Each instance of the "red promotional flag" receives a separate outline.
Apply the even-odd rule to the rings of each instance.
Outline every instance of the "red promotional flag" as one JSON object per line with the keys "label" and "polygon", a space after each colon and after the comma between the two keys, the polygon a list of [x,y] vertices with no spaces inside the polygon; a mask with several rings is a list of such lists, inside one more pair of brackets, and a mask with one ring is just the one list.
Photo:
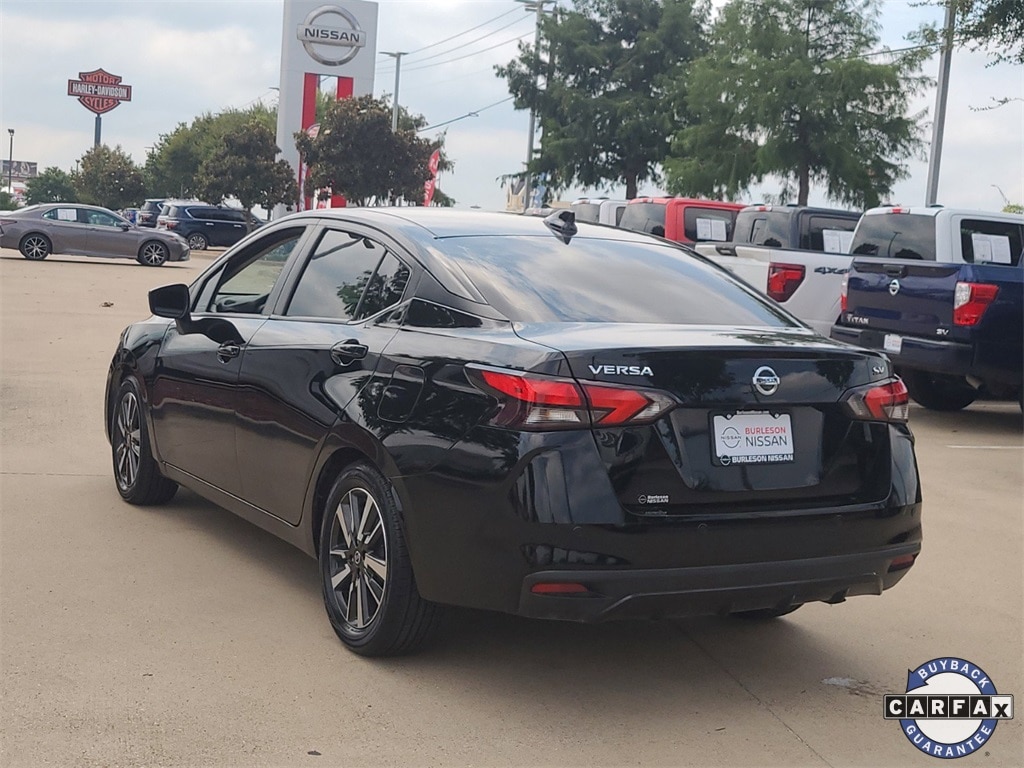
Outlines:
{"label": "red promotional flag", "polygon": [[424,201],[424,206],[430,206],[436,186],[436,182],[440,159],[440,154],[439,150],[435,150],[432,154],[428,166],[432,176],[425,182],[424,187],[425,192]]}

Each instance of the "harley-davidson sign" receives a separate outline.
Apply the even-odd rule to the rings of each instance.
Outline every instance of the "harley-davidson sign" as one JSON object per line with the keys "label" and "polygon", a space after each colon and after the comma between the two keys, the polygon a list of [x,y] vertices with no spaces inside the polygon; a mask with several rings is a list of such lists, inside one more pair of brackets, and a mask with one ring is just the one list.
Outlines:
{"label": "harley-davidson sign", "polygon": [[98,115],[108,112],[115,108],[123,101],[131,101],[132,86],[121,84],[123,78],[100,69],[89,72],[79,72],[79,80],[69,80],[67,95],[76,96],[81,104],[88,109]]}

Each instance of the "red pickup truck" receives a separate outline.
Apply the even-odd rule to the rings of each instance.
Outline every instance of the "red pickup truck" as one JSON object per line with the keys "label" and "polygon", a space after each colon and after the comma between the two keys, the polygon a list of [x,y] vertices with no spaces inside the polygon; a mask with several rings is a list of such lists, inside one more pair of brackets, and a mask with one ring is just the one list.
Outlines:
{"label": "red pickup truck", "polygon": [[621,228],[650,233],[674,241],[690,245],[703,241],[729,241],[733,239],[733,230],[738,212],[744,208],[745,204],[677,197],[660,198],[640,197],[629,201],[624,210],[619,224]]}

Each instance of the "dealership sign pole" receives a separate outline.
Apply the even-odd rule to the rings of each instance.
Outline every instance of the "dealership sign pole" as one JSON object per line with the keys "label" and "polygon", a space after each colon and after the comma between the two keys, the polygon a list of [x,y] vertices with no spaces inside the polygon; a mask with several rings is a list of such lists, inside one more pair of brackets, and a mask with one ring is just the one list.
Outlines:
{"label": "dealership sign pole", "polygon": [[132,86],[122,84],[122,77],[98,69],[90,72],[79,72],[79,80],[68,80],[67,94],[78,98],[81,104],[96,115],[95,121],[94,148],[101,144],[101,115],[114,109],[123,101],[131,101]]}
{"label": "dealership sign pole", "polygon": [[[337,78],[336,98],[371,95],[373,91],[376,50],[378,8],[376,3],[359,0],[341,0],[325,3],[321,0],[284,0],[284,9],[277,131],[276,138],[282,156],[294,169],[299,186],[306,189],[299,203],[300,210],[312,205],[304,178],[307,174],[295,143],[295,133],[309,130],[316,121],[316,107],[321,77]],[[275,219],[285,212],[284,206],[278,206],[273,213]]]}

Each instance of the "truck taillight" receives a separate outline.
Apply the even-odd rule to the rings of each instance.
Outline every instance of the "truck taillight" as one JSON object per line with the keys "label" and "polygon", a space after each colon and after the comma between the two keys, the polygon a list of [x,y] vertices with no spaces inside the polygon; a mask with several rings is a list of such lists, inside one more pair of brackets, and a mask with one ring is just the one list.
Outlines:
{"label": "truck taillight", "polygon": [[862,387],[852,391],[845,397],[844,401],[852,416],[857,419],[865,420],[903,423],[908,420],[909,410],[909,397],[907,388],[901,379],[897,378],[890,382]]}
{"label": "truck taillight", "polygon": [[848,293],[849,277],[848,272],[843,275],[841,283],[840,304],[841,312],[846,312],[848,307]]}
{"label": "truck taillight", "polygon": [[781,303],[787,301],[793,294],[805,278],[805,266],[782,263],[770,263],[767,280],[767,295],[776,301]]}
{"label": "truck taillight", "polygon": [[954,325],[961,326],[974,326],[978,324],[988,307],[995,299],[998,293],[998,286],[989,284],[965,282],[960,281],[956,285],[954,295],[953,318]]}
{"label": "truck taillight", "polygon": [[654,422],[674,407],[675,401],[664,393],[642,389],[513,371],[467,365],[466,371],[469,379],[478,388],[499,399],[499,408],[490,422],[496,426],[535,431],[616,426]]}

